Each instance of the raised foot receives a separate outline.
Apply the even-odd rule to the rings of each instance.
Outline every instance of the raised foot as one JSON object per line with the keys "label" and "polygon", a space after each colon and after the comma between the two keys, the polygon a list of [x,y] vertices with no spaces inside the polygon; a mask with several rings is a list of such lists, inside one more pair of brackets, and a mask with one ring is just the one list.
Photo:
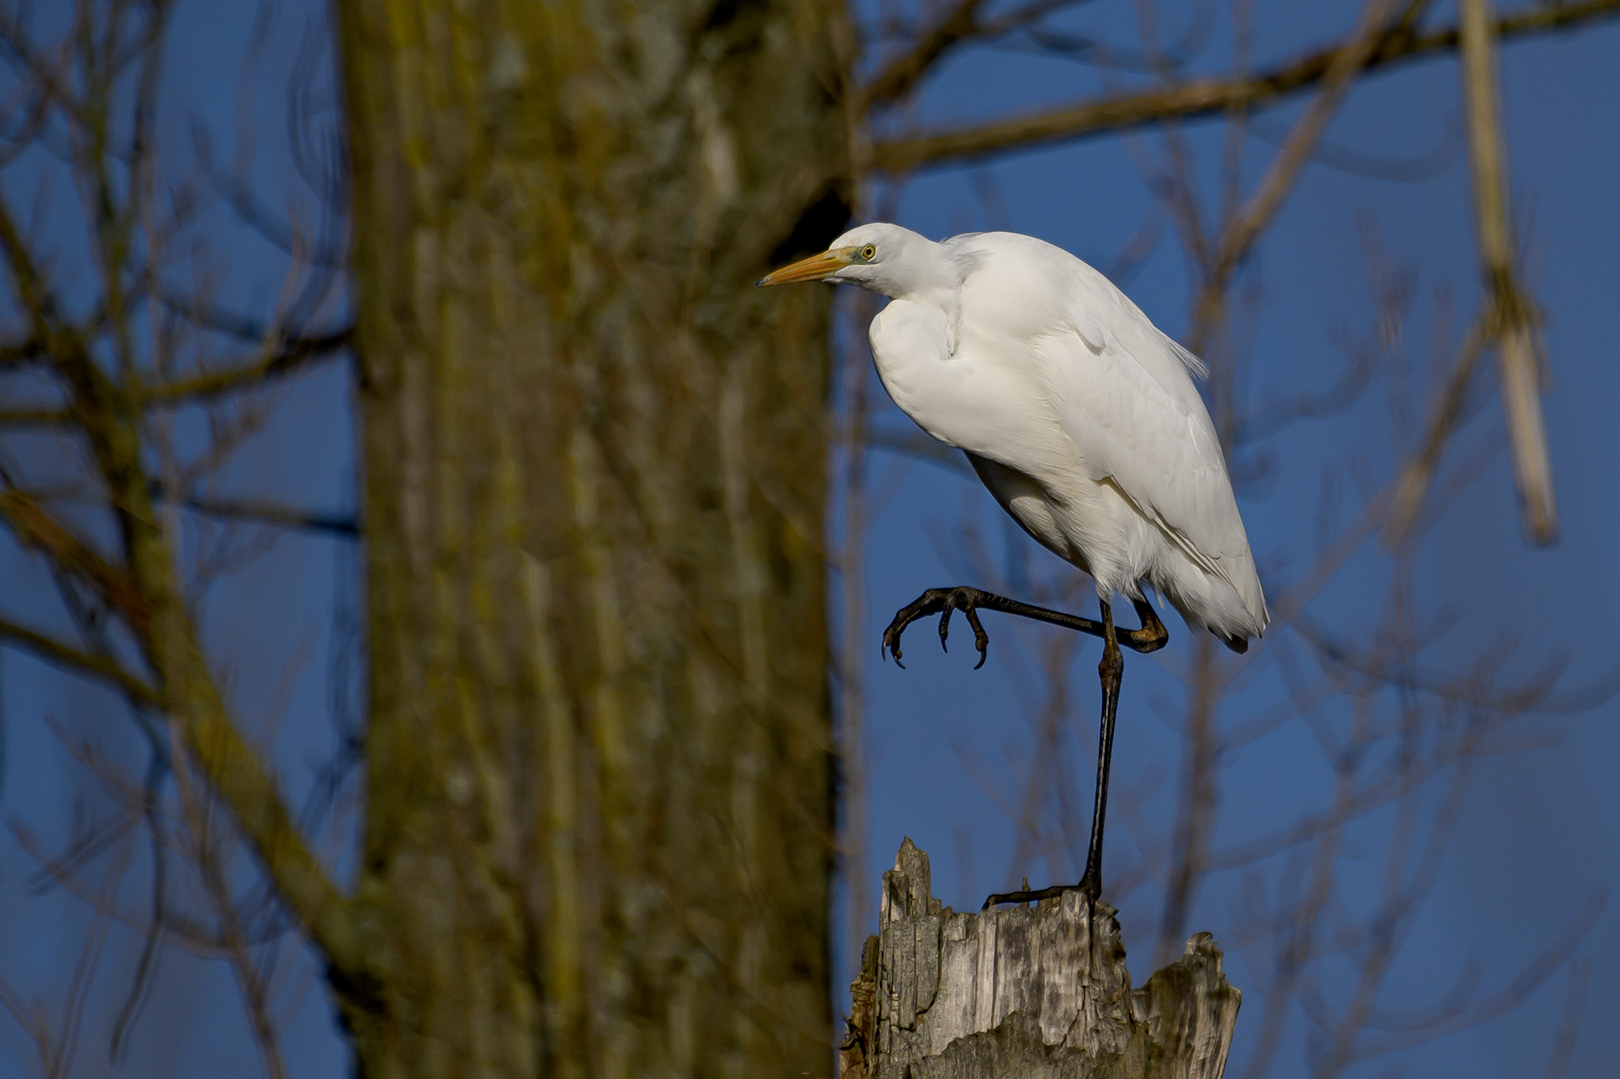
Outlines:
{"label": "raised foot", "polygon": [[936,613],[941,615],[938,630],[942,648],[948,651],[948,628],[953,610],[960,610],[964,613],[974,633],[976,647],[979,657],[975,670],[983,666],[987,657],[988,637],[981,624],[976,611],[977,603],[990,595],[969,586],[957,586],[951,588],[929,589],[916,600],[899,611],[883,633],[881,650],[886,659],[891,652],[897,665],[902,668],[900,641],[904,629],[918,619]]}
{"label": "raised foot", "polygon": [[1024,890],[1007,893],[996,893],[989,896],[981,909],[990,910],[1002,904],[1038,902],[1043,899],[1056,898],[1066,893],[1078,891],[1087,897],[1088,904],[1094,906],[1100,897],[1100,880],[1089,875],[1076,884],[1070,885],[1055,885],[1039,890]]}
{"label": "raised foot", "polygon": [[[1038,621],[1106,639],[1104,623],[1077,615],[1043,608],[967,586],[928,589],[914,602],[899,611],[883,634],[882,653],[885,657],[892,652],[900,666],[900,637],[911,622],[930,614],[941,614],[939,627],[942,647],[946,642],[951,612],[958,609],[965,613],[974,631],[979,660],[975,669],[982,666],[986,657],[988,638],[979,621],[977,611],[987,609]],[[1139,630],[1116,631],[1117,645],[1144,654],[1159,650],[1168,640],[1168,632],[1146,599],[1132,600],[1143,624]]]}

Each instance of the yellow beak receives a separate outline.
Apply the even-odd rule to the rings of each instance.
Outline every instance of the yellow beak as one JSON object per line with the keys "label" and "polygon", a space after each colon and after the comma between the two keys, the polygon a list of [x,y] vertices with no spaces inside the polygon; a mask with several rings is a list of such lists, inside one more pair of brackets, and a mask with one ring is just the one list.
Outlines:
{"label": "yellow beak", "polygon": [[831,250],[809,257],[779,269],[757,282],[756,287],[763,287],[807,281],[822,280],[854,261],[855,247]]}

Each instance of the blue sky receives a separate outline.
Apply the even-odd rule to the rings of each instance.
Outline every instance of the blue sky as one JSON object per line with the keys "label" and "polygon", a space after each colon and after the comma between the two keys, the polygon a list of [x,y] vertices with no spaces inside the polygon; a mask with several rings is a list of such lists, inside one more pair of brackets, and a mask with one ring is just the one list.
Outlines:
{"label": "blue sky", "polygon": [[[1520,641],[1503,678],[1562,657],[1570,686],[1600,678],[1620,655],[1614,609],[1620,587],[1611,553],[1620,515],[1612,478],[1620,381],[1612,345],[1620,278],[1620,129],[1609,116],[1620,97],[1620,23],[1510,46],[1503,63],[1515,209],[1533,221],[1533,285],[1545,311],[1553,379],[1546,408],[1563,530],[1558,546],[1536,551],[1523,544],[1506,456],[1498,448],[1434,530],[1418,563],[1418,608],[1448,626],[1426,665],[1451,671],[1503,633]],[[930,464],[877,452],[870,475],[890,495],[873,521],[866,556],[865,688],[870,790],[869,871],[874,881],[905,834],[932,854],[936,893],[961,908],[1023,871],[1037,884],[1074,875],[1073,865],[1010,865],[1015,832],[979,780],[1017,788],[1033,739],[1019,690],[1040,690],[1026,655],[1043,637],[990,618],[991,663],[975,674],[967,641],[941,656],[925,624],[913,629],[905,672],[877,661],[877,640],[892,611],[926,587],[960,580],[966,564],[955,536],[964,520],[978,524],[1001,562],[1005,543],[1023,544],[975,482]],[[1335,334],[1365,332],[1372,312],[1356,220],[1372,213],[1391,258],[1413,264],[1419,284],[1407,351],[1426,360],[1438,289],[1450,289],[1456,335],[1478,297],[1455,65],[1442,58],[1366,79],[1329,131],[1330,157],[1429,162],[1423,180],[1372,180],[1323,163],[1309,165],[1243,283],[1259,289],[1249,353],[1255,394],[1323,385],[1339,370]],[[1620,799],[1609,772],[1620,751],[1612,701],[1583,714],[1531,720],[1529,748],[1480,759],[1436,884],[1391,980],[1388,1005],[1434,998],[1475,960],[1485,993],[1504,985],[1594,894],[1620,885]],[[303,671],[284,706],[276,757],[297,797],[329,750],[335,598],[355,556],[331,539],[287,535],[253,568],[217,588],[208,603],[210,630],[231,662],[232,693],[256,730],[277,719],[266,707],[290,665]],[[1016,154],[993,164],[925,173],[895,193],[898,220],[931,236],[998,226],[1039,235],[1105,267],[1154,211],[1131,151],[1156,159],[1158,138],[1146,133]],[[53,842],[66,836],[65,806],[95,786],[40,718],[138,754],[139,741],[99,723],[108,699],[11,650],[0,663],[4,750],[0,808]],[[1298,428],[1267,446],[1268,479],[1245,487],[1240,503],[1270,587],[1293,581],[1309,553],[1323,469],[1359,457],[1382,476],[1394,454],[1381,380],[1362,405],[1330,421]],[[1179,758],[1180,687],[1171,674],[1189,659],[1189,633],[1171,615],[1172,646],[1155,658],[1129,660],[1116,749],[1109,872],[1132,863],[1135,841],[1168,822]],[[344,381],[334,369],[286,388],[281,415],[231,474],[232,489],[337,512],[353,509],[353,435]],[[139,1028],[124,1075],[207,1074],[252,1066],[234,983],[225,967],[174,954],[165,959],[164,998]],[[1329,774],[1307,730],[1296,721],[1223,760],[1216,847],[1242,841],[1325,801]],[[926,89],[914,119],[946,123],[1134,82],[1068,61],[976,49],[945,65]],[[166,138],[184,148],[189,115],[202,115],[225,152],[233,145],[234,93],[253,17],[250,6],[180,4],[169,91],[185,103]],[[27,858],[10,836],[0,837],[0,922],[31,927],[0,941],[0,967],[16,985],[57,1000],[88,919],[56,895],[30,896]],[[1441,1076],[1542,1074],[1568,981],[1560,971],[1513,1014],[1399,1057],[1411,1073]],[[343,1055],[323,992],[297,947],[283,958],[284,1052],[293,1075],[340,1074]],[[1345,31],[1357,5],[1269,2],[1256,4],[1254,57],[1263,64]],[[1598,1070],[1601,1018],[1620,1005],[1620,974],[1596,959],[1620,953],[1620,910],[1610,904],[1580,948],[1595,963],[1573,1075]],[[1186,328],[1189,275],[1169,232],[1126,284],[1139,305],[1171,334]],[[1365,633],[1388,572],[1376,550],[1352,563],[1312,611]],[[106,1059],[99,1033],[116,1013],[135,958],[133,934],[116,935],[90,1008],[81,1067],[99,1075]],[[1066,735],[1074,788],[1088,805],[1096,648],[1072,642],[1073,723]],[[236,295],[246,306],[276,293],[283,263],[240,229],[225,233]],[[1158,908],[1151,881],[1123,902],[1122,921],[1138,982],[1146,979]],[[1350,905],[1380,870],[1384,819],[1370,819],[1342,854]],[[1061,25],[1128,46],[1137,39],[1130,3],[1085,4]],[[1189,924],[1223,933],[1244,904],[1237,874],[1212,875]],[[1466,425],[1451,462],[1500,444],[1500,408],[1492,395]],[[300,44],[307,9],[287,7],[277,16],[266,69],[283,71]],[[1230,726],[1277,700],[1278,680],[1263,670],[1220,716]],[[1186,128],[1210,200],[1223,133],[1216,122]],[[15,1026],[0,1020],[0,1070],[32,1074],[31,1051]],[[1230,59],[1231,20],[1222,10],[1197,68],[1221,71]],[[256,167],[268,190],[291,178],[285,155],[266,133]],[[254,86],[254,108],[267,132],[279,132],[282,85]],[[1304,1025],[1296,1014],[1274,1074],[1302,1072]],[[1275,150],[1263,136],[1244,143],[1244,180],[1252,185]],[[1242,1067],[1261,1002],[1247,998],[1230,1075]],[[1275,137],[1299,111],[1297,103],[1266,113],[1256,127]],[[1161,21],[1168,38],[1186,26],[1187,5],[1167,3]],[[1234,954],[1227,969],[1241,989],[1260,977]],[[1037,549],[1027,559],[1037,577],[1062,568]],[[44,603],[42,594],[7,598],[9,611]],[[0,575],[19,566],[17,552],[0,546]],[[1120,807],[1137,794],[1136,832]],[[891,411],[878,422],[897,431],[907,422]]]}

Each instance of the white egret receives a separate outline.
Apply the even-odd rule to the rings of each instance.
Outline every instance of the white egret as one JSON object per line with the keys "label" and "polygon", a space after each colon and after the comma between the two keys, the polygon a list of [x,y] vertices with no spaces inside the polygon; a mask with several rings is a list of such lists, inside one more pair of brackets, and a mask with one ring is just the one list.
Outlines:
{"label": "white egret", "polygon": [[[1269,624],[1268,611],[1213,423],[1192,379],[1206,373],[1201,361],[1156,328],[1137,306],[1097,270],[1056,246],[1028,236],[1002,232],[960,235],[937,243],[894,224],[872,223],[844,233],[827,251],[784,267],[758,282],[761,286],[818,280],[853,284],[890,298],[868,333],[879,378],[896,405],[930,436],[961,450],[996,501],[1039,543],[1089,574],[1095,581],[1102,621],[1044,609],[969,587],[931,589],[897,613],[882,642],[900,663],[900,633],[915,619],[938,612],[943,646],[952,610],[963,610],[973,630],[982,667],[988,642],[975,611],[980,607],[1036,619],[1102,637],[1105,651],[1099,667],[1103,704],[1093,827],[1085,872],[1078,885],[993,895],[986,902],[1030,901],[1077,887],[1094,900],[1100,896],[1102,838],[1115,716],[1123,668],[1120,643],[1144,654],[1163,646],[1169,634],[1149,603],[1143,585],[1153,587],[1193,626],[1203,626],[1239,653]],[[1109,601],[1115,594],[1131,599],[1143,625],[1136,631],[1115,630]]]}

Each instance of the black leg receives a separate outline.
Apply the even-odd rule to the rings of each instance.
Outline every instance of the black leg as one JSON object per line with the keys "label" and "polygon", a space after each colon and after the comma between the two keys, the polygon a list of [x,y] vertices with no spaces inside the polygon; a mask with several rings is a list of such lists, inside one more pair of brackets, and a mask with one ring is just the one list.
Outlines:
{"label": "black leg", "polygon": [[1108,604],[1103,602],[1102,609],[1106,631],[1104,653],[1098,668],[1102,694],[1102,705],[1093,826],[1087,858],[1087,865],[1080,885],[1094,900],[1100,897],[1103,840],[1112,748],[1123,672],[1123,657],[1118,645]]}
{"label": "black leg", "polygon": [[[900,642],[903,631],[911,623],[930,614],[940,614],[939,633],[943,648],[946,644],[949,623],[953,610],[963,610],[973,630],[979,657],[975,670],[982,666],[987,655],[988,639],[976,614],[977,609],[994,610],[1056,625],[1102,638],[1115,633],[1104,603],[1105,620],[1100,622],[1079,616],[1035,606],[967,586],[930,589],[912,603],[898,611],[881,638],[884,657],[891,653],[902,668]],[[1149,603],[1143,599],[1133,602],[1141,624],[1141,629],[1116,634],[1119,644],[1145,655],[1161,648],[1168,642],[1168,632]]]}
{"label": "black leg", "polygon": [[1085,869],[1079,884],[1071,886],[1053,886],[1033,893],[1026,888],[1020,892],[991,895],[986,899],[984,910],[1005,902],[1025,902],[1054,897],[1070,890],[1081,890],[1094,904],[1101,894],[1101,867],[1107,793],[1118,699],[1122,681],[1123,659],[1109,604],[1101,601],[1104,654],[1098,668],[1102,691],[1102,711],[1093,824]]}

